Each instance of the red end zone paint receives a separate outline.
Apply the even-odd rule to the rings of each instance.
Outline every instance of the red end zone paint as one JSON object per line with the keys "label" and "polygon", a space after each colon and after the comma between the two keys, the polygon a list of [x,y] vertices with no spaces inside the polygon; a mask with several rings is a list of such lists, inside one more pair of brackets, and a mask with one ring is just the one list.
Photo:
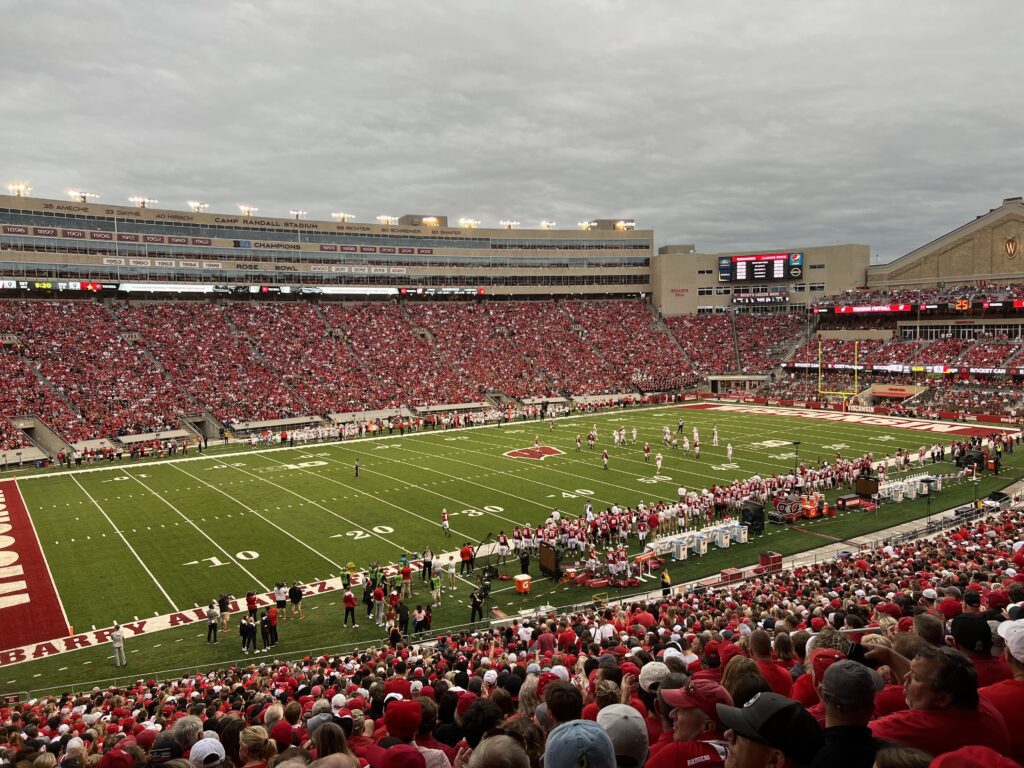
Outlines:
{"label": "red end zone paint", "polygon": [[61,636],[67,635],[69,628],[34,528],[15,480],[0,481],[0,628],[0,648],[6,649]]}
{"label": "red end zone paint", "polygon": [[542,460],[548,456],[562,455],[565,452],[551,446],[542,445],[533,447],[519,449],[506,452],[502,455],[512,458],[524,458],[538,460]]}
{"label": "red end zone paint", "polygon": [[1016,432],[1017,430],[991,425],[961,424],[861,413],[824,410],[801,410],[797,408],[775,408],[768,406],[744,405],[734,404],[699,403],[678,406],[679,408],[716,411],[715,412],[761,415],[774,415],[839,423],[845,423],[912,430],[940,435],[983,437],[998,432]]}

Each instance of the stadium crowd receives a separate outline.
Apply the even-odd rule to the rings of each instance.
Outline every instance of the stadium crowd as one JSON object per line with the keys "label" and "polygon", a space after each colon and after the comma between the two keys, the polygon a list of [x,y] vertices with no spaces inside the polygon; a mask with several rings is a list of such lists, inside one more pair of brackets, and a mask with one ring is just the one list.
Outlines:
{"label": "stadium crowd", "polygon": [[131,768],[148,764],[180,768],[337,768],[411,766],[439,768],[666,768],[678,766],[912,766],[1000,768],[1022,765],[1024,747],[1024,541],[1019,540],[1022,512],[1007,510],[918,542],[896,543],[792,570],[763,571],[747,581],[676,592],[664,597],[558,615],[506,621],[477,631],[443,632],[427,643],[394,642],[384,647],[215,670],[166,681],[140,679],[129,685],[36,699],[0,708],[0,764],[17,768]]}
{"label": "stadium crowd", "polygon": [[[767,314],[725,313],[670,317],[661,325],[643,300],[589,300],[312,303],[296,301],[100,303],[82,300],[6,301],[0,327],[7,346],[0,360],[9,385],[0,397],[0,451],[31,445],[9,417],[33,414],[70,442],[179,428],[182,416],[207,411],[226,424],[299,416],[453,404],[474,406],[498,391],[516,398],[671,391],[695,387],[709,374],[769,374],[781,364],[818,365],[819,342],[809,316],[790,312]],[[866,365],[949,365],[994,368],[1016,364],[1023,346],[1008,330],[988,329],[973,340],[946,336],[932,340],[898,337],[891,317],[850,316],[819,319],[817,329],[877,327],[892,331],[892,338],[860,340],[857,358]],[[963,412],[1010,411],[995,397],[956,394],[934,379],[925,384],[941,390],[928,398],[933,404],[964,402]],[[821,350],[831,364],[853,362],[854,340],[825,339]],[[764,394],[809,398],[816,390],[782,378],[761,386]],[[878,372],[861,372],[863,386],[890,380]],[[1011,378],[988,384],[989,393],[1017,387]],[[868,301],[879,297],[858,293],[832,299]],[[929,300],[934,291],[914,294]]]}

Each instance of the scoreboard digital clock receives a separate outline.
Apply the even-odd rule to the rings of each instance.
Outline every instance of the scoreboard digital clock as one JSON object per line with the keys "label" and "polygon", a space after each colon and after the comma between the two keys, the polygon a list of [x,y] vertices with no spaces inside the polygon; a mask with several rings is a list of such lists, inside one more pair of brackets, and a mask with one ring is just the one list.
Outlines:
{"label": "scoreboard digital clock", "polygon": [[725,256],[718,257],[719,282],[772,281],[770,280],[798,279],[804,276],[804,262],[803,253],[797,252]]}

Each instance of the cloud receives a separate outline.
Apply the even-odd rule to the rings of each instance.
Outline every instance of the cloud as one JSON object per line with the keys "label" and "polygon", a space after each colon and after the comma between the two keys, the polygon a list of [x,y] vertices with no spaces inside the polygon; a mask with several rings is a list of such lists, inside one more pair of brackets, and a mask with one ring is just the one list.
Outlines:
{"label": "cloud", "polygon": [[70,185],[98,191],[110,203],[140,192],[175,208],[196,197],[223,211],[245,201],[272,215],[300,206],[319,218],[342,208],[370,221],[379,213],[430,212],[474,216],[489,224],[511,216],[530,226],[549,218],[566,227],[593,217],[632,216],[660,242],[694,242],[702,251],[865,242],[885,259],[900,255],[1020,193],[1019,82],[1008,60],[1024,21],[1024,4],[1008,0],[969,4],[953,0],[845,3],[544,2],[332,3],[315,2],[131,3],[109,1],[84,4],[10,3],[0,35],[3,171],[10,178],[28,178],[39,196],[59,196]]}

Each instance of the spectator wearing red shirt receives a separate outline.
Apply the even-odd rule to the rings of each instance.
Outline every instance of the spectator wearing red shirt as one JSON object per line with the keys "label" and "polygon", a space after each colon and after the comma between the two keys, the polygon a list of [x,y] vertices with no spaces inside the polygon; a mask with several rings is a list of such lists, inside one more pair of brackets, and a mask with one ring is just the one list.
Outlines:
{"label": "spectator wearing red shirt", "polygon": [[567,652],[575,652],[578,648],[578,637],[575,631],[569,625],[568,621],[563,620],[559,625],[559,632],[557,638],[557,644],[560,651]]}
{"label": "spectator wearing red shirt", "polygon": [[994,657],[991,653],[993,642],[991,629],[986,619],[981,616],[961,615],[953,619],[950,625],[950,631],[956,648],[971,660],[977,672],[979,689],[1011,678],[1009,664],[1000,657]]}
{"label": "spectator wearing red shirt", "polygon": [[870,728],[875,737],[904,744],[935,755],[952,751],[968,745],[983,744],[1007,755],[1011,744],[1004,718],[988,700],[979,697],[976,672],[969,659],[959,651],[948,647],[935,647],[925,643],[911,662],[882,645],[873,645],[867,656],[885,664],[903,676],[905,697],[910,708],[872,721]]}
{"label": "spectator wearing red shirt", "polygon": [[472,575],[472,565],[473,551],[472,547],[468,542],[460,548],[460,558],[461,562],[460,567],[460,575]]}
{"label": "spectator wearing red shirt", "polygon": [[708,680],[690,680],[684,688],[661,690],[659,696],[659,703],[669,707],[669,718],[672,724],[671,736],[672,741],[661,748],[647,761],[646,768],[673,768],[677,766],[697,765],[706,766],[724,765],[727,748],[722,736],[723,732],[722,722],[718,715],[716,705],[732,706],[732,700],[728,692],[718,683]]}
{"label": "spectator wearing red shirt", "polygon": [[998,628],[998,633],[1005,641],[1003,656],[1011,672],[1011,677],[979,690],[980,696],[994,706],[1004,717],[1012,742],[1010,755],[1018,762],[1024,764],[1024,684],[1024,620],[1002,622]]}
{"label": "spectator wearing red shirt", "polygon": [[643,626],[645,630],[650,631],[656,624],[656,619],[645,606],[638,606],[631,619],[630,623]]}
{"label": "spectator wearing red shirt", "polygon": [[719,642],[712,640],[705,643],[701,660],[702,668],[692,675],[693,679],[706,679],[717,683],[721,682],[723,671],[719,654]]}
{"label": "spectator wearing red shirt", "polygon": [[771,687],[773,691],[782,696],[789,697],[793,683],[792,677],[787,670],[771,658],[772,649],[771,640],[767,632],[759,628],[751,633],[749,639],[749,647],[751,656],[755,661],[762,675]]}

